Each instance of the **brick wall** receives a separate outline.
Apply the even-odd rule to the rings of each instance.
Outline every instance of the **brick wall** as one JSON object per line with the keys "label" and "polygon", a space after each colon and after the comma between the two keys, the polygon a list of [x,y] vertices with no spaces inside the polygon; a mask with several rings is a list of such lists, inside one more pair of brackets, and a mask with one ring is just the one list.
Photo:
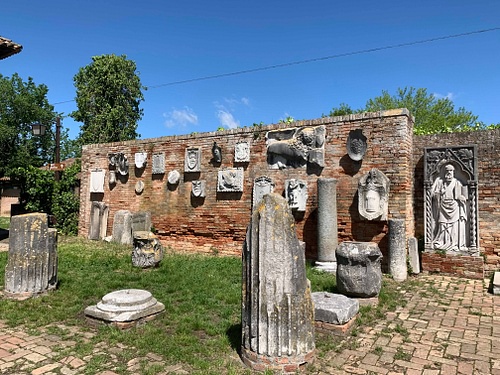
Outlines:
{"label": "brick wall", "polygon": [[[316,255],[317,178],[337,178],[337,202],[339,241],[352,240],[378,242],[383,254],[387,256],[387,222],[372,222],[361,220],[358,213],[357,186],[359,179],[372,168],[379,168],[390,180],[389,218],[405,219],[407,235],[411,237],[414,233],[413,190],[413,121],[407,110],[388,111],[318,119],[259,127],[248,127],[224,131],[84,146],[82,158],[81,201],[79,234],[87,237],[89,232],[91,200],[103,201],[109,205],[108,234],[110,234],[114,215],[118,209],[127,209],[132,212],[151,211],[153,223],[163,244],[179,251],[216,252],[223,254],[240,254],[251,212],[253,180],[257,177],[266,175],[275,182],[275,192],[283,194],[285,179],[298,178],[307,181],[308,187],[307,207],[303,217],[297,218],[297,232],[300,240],[306,241],[306,255],[314,260]],[[275,170],[270,169],[267,162],[265,135],[267,131],[287,128],[326,125],[325,166],[320,172],[306,167]],[[113,152],[123,152],[128,158],[130,165],[128,179],[119,182],[110,190],[107,173],[104,194],[89,194],[90,171],[96,168],[109,169],[107,154]],[[229,167],[244,167],[244,187],[242,193],[216,193],[217,170]],[[361,128],[368,141],[367,151],[362,161],[354,163],[347,154],[346,144],[349,131]],[[202,151],[201,173],[184,173],[184,153],[187,147],[199,147]],[[234,148],[238,141],[249,141],[251,146],[251,159],[249,163],[234,163]],[[165,175],[151,175],[152,152],[165,152]],[[203,200],[191,198],[191,183],[193,179],[206,180],[206,196]],[[135,170],[134,157],[135,152],[148,152],[147,167],[143,170]],[[212,157],[211,149],[214,141],[222,148],[222,164],[214,166],[210,161]],[[167,183],[167,173],[176,168],[181,174],[180,184],[172,189]],[[135,183],[141,179],[145,185],[144,192],[138,196],[135,192]]]}
{"label": "brick wall", "polygon": [[[415,230],[416,236],[422,238],[424,234],[424,203],[423,199],[424,147],[438,147],[468,145],[477,145],[478,171],[478,197],[479,219],[479,245],[482,258],[472,257],[460,257],[444,256],[437,254],[425,254],[422,260],[423,270],[460,275],[475,278],[489,277],[493,271],[498,270],[500,265],[500,173],[500,130],[492,130],[445,134],[439,134],[423,136],[414,136],[413,159],[415,185]],[[484,257],[484,276],[478,263],[483,263]]]}

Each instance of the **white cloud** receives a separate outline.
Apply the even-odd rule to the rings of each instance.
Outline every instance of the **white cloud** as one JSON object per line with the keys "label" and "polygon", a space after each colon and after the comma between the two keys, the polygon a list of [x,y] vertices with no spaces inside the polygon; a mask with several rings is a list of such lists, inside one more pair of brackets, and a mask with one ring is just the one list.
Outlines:
{"label": "white cloud", "polygon": [[230,129],[236,128],[240,126],[239,120],[238,122],[231,113],[225,109],[223,109],[219,108],[217,112],[217,116],[219,120],[221,125]]}
{"label": "white cloud", "polygon": [[444,98],[449,100],[452,101],[456,98],[456,95],[453,93],[450,92],[445,95],[437,93],[433,93],[434,97],[437,97],[435,98],[440,99]]}
{"label": "white cloud", "polygon": [[174,109],[168,113],[164,113],[162,116],[166,118],[165,123],[165,127],[171,128],[177,126],[185,127],[189,125],[198,125],[198,117],[192,109],[188,107],[184,107],[183,109]]}

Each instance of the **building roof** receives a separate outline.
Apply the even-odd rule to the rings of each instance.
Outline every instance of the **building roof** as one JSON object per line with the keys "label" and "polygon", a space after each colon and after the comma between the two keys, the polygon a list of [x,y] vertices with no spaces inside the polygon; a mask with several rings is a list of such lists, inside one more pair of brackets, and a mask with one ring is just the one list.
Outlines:
{"label": "building roof", "polygon": [[21,51],[23,47],[19,44],[15,43],[14,42],[10,40],[0,36],[0,60],[21,52]]}

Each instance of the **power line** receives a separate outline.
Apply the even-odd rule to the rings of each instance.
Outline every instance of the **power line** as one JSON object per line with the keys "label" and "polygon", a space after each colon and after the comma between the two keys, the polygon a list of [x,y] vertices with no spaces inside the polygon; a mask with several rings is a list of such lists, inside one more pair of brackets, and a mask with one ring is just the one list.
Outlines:
{"label": "power line", "polygon": [[[152,89],[195,82],[207,80],[227,77],[269,70],[310,63],[338,58],[375,52],[386,50],[399,48],[428,43],[449,39],[457,38],[500,30],[500,27],[495,27],[493,28],[485,29],[437,37],[415,41],[384,46],[336,54],[327,56],[308,59],[278,64],[256,68],[225,73],[182,80],[156,85],[146,86],[148,89]],[[73,100],[59,102],[53,104],[61,104],[75,101]]]}

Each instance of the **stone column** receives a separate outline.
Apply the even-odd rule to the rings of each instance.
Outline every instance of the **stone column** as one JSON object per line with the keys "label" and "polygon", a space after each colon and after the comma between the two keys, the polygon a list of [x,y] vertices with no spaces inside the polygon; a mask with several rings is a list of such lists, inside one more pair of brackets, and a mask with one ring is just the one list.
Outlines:
{"label": "stone column", "polygon": [[303,363],[312,361],[314,354],[314,314],[309,282],[306,277],[305,264],[305,256],[296,234],[295,221],[287,202],[282,196],[272,193],[264,196],[252,214],[252,219],[247,231],[246,239],[243,250],[242,291],[242,345],[241,356],[244,363],[256,371],[268,370],[289,373],[295,373]]}
{"label": "stone column", "polygon": [[317,246],[318,258],[315,264],[317,268],[327,271],[331,271],[335,272],[336,268],[336,258],[335,253],[338,243],[337,212],[336,190],[337,180],[333,178],[318,178],[317,183],[318,209],[317,222]]}
{"label": "stone column", "polygon": [[41,213],[33,213],[22,215],[12,216],[11,220],[9,238],[9,250],[8,259],[5,271],[5,296],[14,299],[23,299],[55,289],[57,285],[57,230],[48,227],[48,215]]}
{"label": "stone column", "polygon": [[407,269],[406,240],[405,221],[402,219],[389,219],[388,223],[389,231],[388,252],[389,250],[389,273],[393,276],[393,280],[401,282],[407,280]]}

